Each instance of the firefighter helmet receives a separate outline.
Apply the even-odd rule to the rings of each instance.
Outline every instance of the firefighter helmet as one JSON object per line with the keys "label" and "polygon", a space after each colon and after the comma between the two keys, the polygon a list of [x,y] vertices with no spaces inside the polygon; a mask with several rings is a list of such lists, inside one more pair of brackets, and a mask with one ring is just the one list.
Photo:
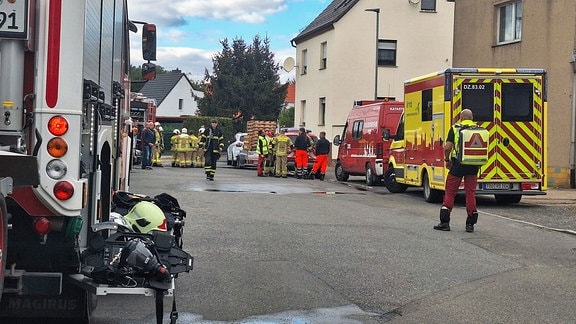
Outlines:
{"label": "firefighter helmet", "polygon": [[173,132],[173,134],[180,134],[180,131],[178,129],[174,129]]}
{"label": "firefighter helmet", "polygon": [[187,134],[187,132],[188,132],[186,128],[182,128],[181,133],[183,134]]}
{"label": "firefighter helmet", "polygon": [[158,206],[151,202],[145,201],[140,201],[123,217],[131,229],[139,233],[147,233],[153,230],[163,231],[167,231],[167,221],[163,211]]}

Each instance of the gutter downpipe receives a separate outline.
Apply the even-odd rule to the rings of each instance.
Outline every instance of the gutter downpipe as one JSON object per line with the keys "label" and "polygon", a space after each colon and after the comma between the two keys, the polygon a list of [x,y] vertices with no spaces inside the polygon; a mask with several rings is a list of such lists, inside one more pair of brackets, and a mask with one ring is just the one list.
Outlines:
{"label": "gutter downpipe", "polygon": [[572,55],[572,59],[571,63],[573,72],[572,86],[573,84],[572,95],[572,118],[571,131],[570,154],[570,175],[569,184],[571,189],[576,188],[576,158],[575,154],[576,128],[576,50],[573,50]]}

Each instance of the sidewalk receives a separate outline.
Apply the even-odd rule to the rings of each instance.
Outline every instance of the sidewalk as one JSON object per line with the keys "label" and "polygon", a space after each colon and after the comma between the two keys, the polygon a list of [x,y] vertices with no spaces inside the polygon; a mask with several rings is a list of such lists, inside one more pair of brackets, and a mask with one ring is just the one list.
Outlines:
{"label": "sidewalk", "polygon": [[555,204],[553,205],[562,204],[576,204],[576,189],[561,189],[556,188],[552,189],[548,189],[546,195],[529,196],[527,195],[523,196],[522,201],[537,204]]}

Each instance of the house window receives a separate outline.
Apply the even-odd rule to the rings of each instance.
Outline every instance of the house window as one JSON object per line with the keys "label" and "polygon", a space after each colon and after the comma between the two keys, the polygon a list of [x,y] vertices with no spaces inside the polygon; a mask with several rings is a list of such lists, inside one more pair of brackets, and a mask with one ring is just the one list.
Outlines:
{"label": "house window", "polygon": [[300,119],[299,123],[300,127],[305,127],[306,123],[305,123],[306,105],[306,101],[304,100],[303,99],[300,103]]}
{"label": "house window", "polygon": [[498,20],[498,44],[512,42],[521,40],[522,26],[522,1],[514,1],[516,2],[508,3],[499,7],[497,11],[499,16],[497,22]]}
{"label": "house window", "polygon": [[422,0],[421,3],[421,10],[424,11],[436,11],[436,0]]}
{"label": "house window", "polygon": [[327,65],[327,44],[328,43],[324,42],[322,43],[321,44],[321,56],[320,65],[320,69],[326,69]]}
{"label": "house window", "polygon": [[378,66],[396,66],[396,55],[397,41],[393,40],[378,40]]}
{"label": "house window", "polygon": [[179,99],[178,108],[179,110],[183,110],[183,101],[184,103],[183,99]]}
{"label": "house window", "polygon": [[319,126],[324,126],[325,124],[326,105],[326,98],[322,97],[324,98],[320,98],[319,103]]}
{"label": "house window", "polygon": [[302,56],[301,73],[302,75],[307,74],[307,50],[302,50]]}

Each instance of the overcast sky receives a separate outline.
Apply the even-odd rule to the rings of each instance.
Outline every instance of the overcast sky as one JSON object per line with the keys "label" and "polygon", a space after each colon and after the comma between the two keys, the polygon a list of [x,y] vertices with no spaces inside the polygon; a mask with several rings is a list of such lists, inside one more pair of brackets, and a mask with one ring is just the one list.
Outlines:
{"label": "overcast sky", "polygon": [[[130,19],[157,24],[158,47],[156,64],[170,70],[178,68],[191,76],[192,80],[199,80],[203,78],[205,67],[212,74],[212,57],[222,50],[220,39],[228,38],[230,45],[235,38],[243,38],[250,45],[254,36],[259,34],[262,39],[266,37],[270,38],[270,50],[275,53],[276,60],[281,64],[287,56],[295,57],[295,50],[289,42],[328,6],[331,0],[128,0]],[[131,35],[131,53],[133,65],[139,65],[143,63],[140,45],[141,35]],[[294,78],[294,71],[290,73],[281,73],[281,82]],[[142,25],[138,25],[140,31]]]}

